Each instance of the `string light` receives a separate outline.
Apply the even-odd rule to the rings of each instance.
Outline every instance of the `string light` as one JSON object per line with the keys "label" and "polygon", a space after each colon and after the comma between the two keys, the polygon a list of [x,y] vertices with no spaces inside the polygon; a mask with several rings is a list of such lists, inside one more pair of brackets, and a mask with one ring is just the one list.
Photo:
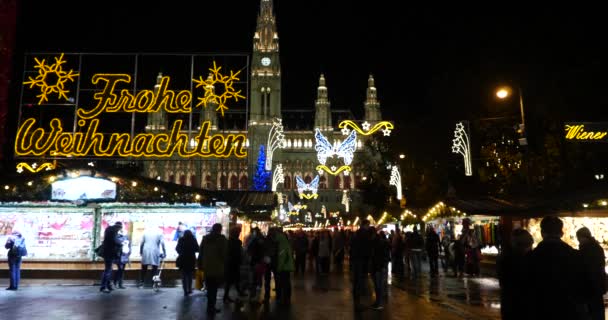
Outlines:
{"label": "string light", "polygon": [[402,199],[402,193],[401,176],[399,170],[399,168],[395,165],[396,166],[392,166],[391,174],[389,182],[390,185],[394,185],[396,187],[397,191],[397,199],[400,200]]}
{"label": "string light", "polygon": [[284,183],[284,174],[282,164],[279,164],[275,167],[275,171],[273,173],[272,188],[270,189],[274,192],[276,192],[277,188],[277,185],[280,183]]}

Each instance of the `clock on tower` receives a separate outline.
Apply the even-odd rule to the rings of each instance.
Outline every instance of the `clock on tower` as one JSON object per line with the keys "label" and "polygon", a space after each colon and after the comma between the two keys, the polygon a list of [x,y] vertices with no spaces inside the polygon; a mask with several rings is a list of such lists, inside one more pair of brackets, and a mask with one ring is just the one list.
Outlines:
{"label": "clock on tower", "polygon": [[269,66],[271,62],[271,59],[268,57],[263,57],[261,60],[261,64],[264,66]]}

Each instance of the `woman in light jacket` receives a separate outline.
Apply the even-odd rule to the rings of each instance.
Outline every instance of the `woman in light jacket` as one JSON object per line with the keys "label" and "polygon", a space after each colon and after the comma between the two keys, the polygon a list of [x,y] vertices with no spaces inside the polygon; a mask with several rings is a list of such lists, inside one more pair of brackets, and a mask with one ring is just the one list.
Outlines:
{"label": "woman in light jacket", "polygon": [[[160,260],[166,258],[166,251],[163,236],[157,228],[153,228],[145,233],[140,246],[141,262],[141,269],[139,286],[142,287],[147,274],[148,266],[152,266],[153,275],[156,275],[160,264]],[[162,247],[162,255],[160,251]]]}

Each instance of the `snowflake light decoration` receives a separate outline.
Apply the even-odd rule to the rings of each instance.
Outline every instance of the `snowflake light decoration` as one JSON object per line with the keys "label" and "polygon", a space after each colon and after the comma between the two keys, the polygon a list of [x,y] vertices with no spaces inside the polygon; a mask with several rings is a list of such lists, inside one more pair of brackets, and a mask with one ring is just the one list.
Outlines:
{"label": "snowflake light decoration", "polygon": [[39,87],[41,94],[35,96],[39,98],[38,104],[42,104],[44,101],[48,102],[48,96],[53,93],[56,93],[59,99],[69,100],[67,96],[68,90],[64,88],[67,81],[73,82],[76,76],[79,76],[79,73],[74,73],[73,70],[64,71],[62,65],[68,61],[63,60],[64,54],[62,53],[59,58],[55,57],[55,63],[48,65],[45,61],[46,59],[39,60],[38,58],[34,58],[36,62],[35,69],[38,69],[38,74],[36,77],[28,76],[29,81],[23,82],[24,85],[28,85],[31,90],[34,86]]}
{"label": "snowflake light decoration", "polygon": [[[225,110],[229,109],[225,102],[233,99],[237,102],[239,98],[245,99],[245,96],[241,95],[241,90],[234,89],[234,82],[239,80],[238,76],[240,71],[234,73],[231,69],[230,76],[220,74],[221,67],[217,67],[215,60],[213,63],[213,68],[209,68],[210,73],[206,81],[201,75],[198,80],[196,79],[192,79],[196,84],[195,88],[202,87],[205,92],[203,97],[198,97],[199,102],[196,106],[203,106],[206,108],[208,103],[214,103],[218,105],[215,111],[220,111],[223,118]],[[223,86],[223,90],[220,88],[219,92],[216,92],[216,84]]]}

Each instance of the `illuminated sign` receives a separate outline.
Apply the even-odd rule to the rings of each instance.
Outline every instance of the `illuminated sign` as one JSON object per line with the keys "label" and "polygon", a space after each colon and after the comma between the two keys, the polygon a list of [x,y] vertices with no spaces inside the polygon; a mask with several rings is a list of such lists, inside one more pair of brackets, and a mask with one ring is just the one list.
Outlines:
{"label": "illuminated sign", "polygon": [[604,142],[608,142],[608,129],[608,123],[587,123],[569,123],[565,125],[565,139],[568,140],[575,141]]}
{"label": "illuminated sign", "polygon": [[52,200],[70,200],[68,201],[99,199],[116,199],[116,183],[103,179],[83,176],[81,177],[55,181],[52,184]]}
{"label": "illuminated sign", "polygon": [[[170,90],[172,77],[159,75],[153,89],[148,89],[136,83],[140,79],[128,73],[96,73],[81,69],[65,71],[63,66],[68,62],[62,53],[53,64],[46,63],[47,59],[34,58],[36,64],[31,71],[26,69],[26,74],[36,72],[36,76],[29,76],[23,83],[26,90],[35,91],[37,103],[27,103],[22,97],[20,114],[26,114],[19,122],[14,148],[16,156],[31,157],[143,157],[166,158],[176,154],[182,157],[209,157],[224,158],[233,156],[239,158],[246,157],[246,136],[242,134],[220,134],[211,132],[212,121],[201,121],[197,128],[192,127],[193,101],[195,97],[199,101],[195,107],[215,106],[217,111],[223,116],[231,101],[236,102],[245,98],[241,93],[243,89],[238,87],[240,70],[224,76],[214,60],[207,79],[189,77],[189,90]],[[171,114],[187,114],[191,121],[181,118],[174,119],[166,130],[164,124],[155,127],[164,129],[151,132],[135,128],[135,115],[140,114],[148,115],[162,113],[162,119]],[[114,114],[132,118],[130,132],[106,132],[120,130],[103,118]],[[38,108],[54,116],[31,116],[27,108]],[[90,77],[90,85],[81,79],[85,73]],[[69,84],[75,80],[79,83],[70,91]],[[199,88],[203,89],[202,97],[195,95]],[[82,100],[91,105],[82,107]],[[88,100],[77,98],[87,95]],[[180,79],[183,88],[184,79]],[[50,119],[48,122],[40,119]]]}

